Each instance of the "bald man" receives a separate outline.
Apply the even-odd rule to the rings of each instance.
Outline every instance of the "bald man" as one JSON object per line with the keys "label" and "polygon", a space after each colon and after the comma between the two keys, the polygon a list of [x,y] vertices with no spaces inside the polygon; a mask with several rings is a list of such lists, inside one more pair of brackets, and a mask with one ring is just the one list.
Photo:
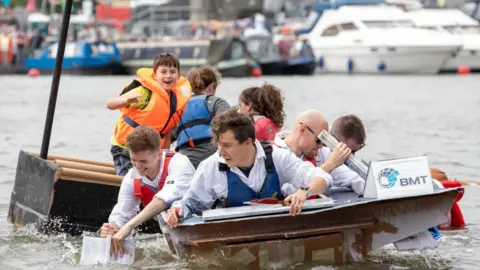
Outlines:
{"label": "bald man", "polygon": [[[278,132],[274,140],[274,144],[282,148],[290,150],[298,157],[307,162],[311,162],[314,166],[320,166],[331,176],[334,187],[346,187],[351,188],[357,195],[363,195],[365,180],[360,177],[357,173],[351,170],[343,163],[352,151],[344,143],[340,143],[333,152],[326,147],[322,146],[322,142],[318,139],[318,135],[324,130],[328,130],[328,122],[320,112],[316,110],[308,110],[301,113],[297,118],[295,122],[294,129],[290,132]],[[285,184],[282,188],[283,195],[286,196],[294,192],[299,188],[289,184]],[[336,160],[341,156],[341,163],[331,161]]]}

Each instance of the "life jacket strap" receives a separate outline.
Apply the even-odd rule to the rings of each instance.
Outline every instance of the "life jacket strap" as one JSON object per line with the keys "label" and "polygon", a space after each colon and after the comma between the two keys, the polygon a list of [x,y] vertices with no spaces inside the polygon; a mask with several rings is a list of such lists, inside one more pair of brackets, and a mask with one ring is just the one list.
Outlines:
{"label": "life jacket strap", "polygon": [[139,125],[138,123],[128,116],[124,116],[123,119],[127,124],[134,128],[138,127]]}
{"label": "life jacket strap", "polygon": [[142,186],[141,179],[142,178],[134,178],[134,195],[137,199],[141,199],[142,197],[141,184]]}

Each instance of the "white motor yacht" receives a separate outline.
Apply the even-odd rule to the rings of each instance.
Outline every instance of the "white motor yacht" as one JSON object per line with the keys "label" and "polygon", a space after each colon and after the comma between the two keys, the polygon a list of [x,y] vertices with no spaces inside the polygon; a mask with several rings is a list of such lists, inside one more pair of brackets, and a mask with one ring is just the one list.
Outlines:
{"label": "white motor yacht", "polygon": [[450,58],[442,68],[442,71],[457,71],[460,66],[466,66],[473,70],[480,70],[480,23],[467,15],[459,9],[422,9],[418,10],[407,12],[408,15],[417,27],[427,29],[445,32],[455,35],[462,44],[462,48],[459,52],[454,52]]}
{"label": "white motor yacht", "polygon": [[434,31],[416,28],[404,10],[395,6],[381,5],[361,5],[359,6],[342,6],[337,9],[325,10],[311,31],[307,36],[313,48],[318,61],[319,70],[326,72],[345,73],[392,73],[415,74],[436,74],[455,51],[461,48],[461,43],[449,35]]}

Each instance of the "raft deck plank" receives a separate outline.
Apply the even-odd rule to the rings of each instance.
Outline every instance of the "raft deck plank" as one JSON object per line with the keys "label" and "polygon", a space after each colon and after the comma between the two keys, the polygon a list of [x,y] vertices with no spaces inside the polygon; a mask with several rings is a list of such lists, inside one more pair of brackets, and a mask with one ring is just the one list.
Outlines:
{"label": "raft deck plank", "polygon": [[[284,206],[280,204],[260,204],[258,205],[251,205],[234,207],[226,208],[221,208],[203,211],[202,216],[204,221],[210,221],[224,219],[238,218],[242,217],[264,215],[269,214],[288,213],[291,207],[287,206]],[[326,208],[334,206],[334,201],[330,198],[318,198],[320,199],[307,200],[304,204],[303,209],[305,210]]]}
{"label": "raft deck plank", "polygon": [[196,246],[204,244],[208,244],[221,242],[228,243],[236,243],[250,241],[261,241],[277,239],[292,239],[300,237],[310,237],[319,235],[323,235],[340,232],[352,229],[362,229],[375,226],[375,222],[373,220],[367,221],[354,223],[350,224],[336,225],[325,227],[310,229],[306,229],[288,232],[281,232],[247,235],[236,236],[228,237],[221,237],[204,239],[200,239],[191,241],[179,241],[179,243],[186,245],[192,245]]}

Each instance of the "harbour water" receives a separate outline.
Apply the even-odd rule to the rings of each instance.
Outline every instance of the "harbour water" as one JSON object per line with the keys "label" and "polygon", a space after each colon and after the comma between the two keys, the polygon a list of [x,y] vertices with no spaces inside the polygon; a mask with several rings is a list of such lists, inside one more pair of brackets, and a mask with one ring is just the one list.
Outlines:
{"label": "harbour water", "polygon": [[[233,105],[237,104],[238,95],[244,88],[268,82],[276,85],[282,89],[285,97],[286,125],[283,130],[288,130],[299,112],[305,109],[314,108],[322,111],[331,124],[336,117],[352,113],[357,114],[363,120],[367,130],[367,146],[357,154],[365,160],[377,160],[427,154],[430,166],[442,169],[452,178],[480,181],[480,140],[480,93],[477,87],[480,83],[480,75],[460,77],[456,75],[426,76],[332,76],[318,75],[309,77],[269,77],[238,79],[224,79],[216,92]],[[15,229],[7,221],[8,208],[15,175],[16,163],[20,149],[39,152],[42,138],[51,80],[50,76],[31,78],[24,76],[3,76],[2,81],[2,94],[0,98],[0,187],[0,269],[86,269],[78,265],[81,249],[81,238],[74,238],[63,235],[47,237],[39,234],[32,228]],[[121,89],[132,77],[84,77],[62,76],[49,153],[88,159],[110,161],[109,143],[115,121],[120,113],[106,109],[106,101],[119,93]],[[479,204],[479,187],[466,187],[466,193],[460,204],[468,225],[465,230],[445,234],[438,249],[434,251],[414,252],[398,252],[388,247],[376,252],[368,262],[339,268],[315,265],[296,265],[295,269],[477,269],[480,259]],[[191,263],[173,260],[160,234],[139,241],[134,269],[225,269],[215,262],[198,259]],[[128,269],[115,265],[92,267],[98,269]]]}

